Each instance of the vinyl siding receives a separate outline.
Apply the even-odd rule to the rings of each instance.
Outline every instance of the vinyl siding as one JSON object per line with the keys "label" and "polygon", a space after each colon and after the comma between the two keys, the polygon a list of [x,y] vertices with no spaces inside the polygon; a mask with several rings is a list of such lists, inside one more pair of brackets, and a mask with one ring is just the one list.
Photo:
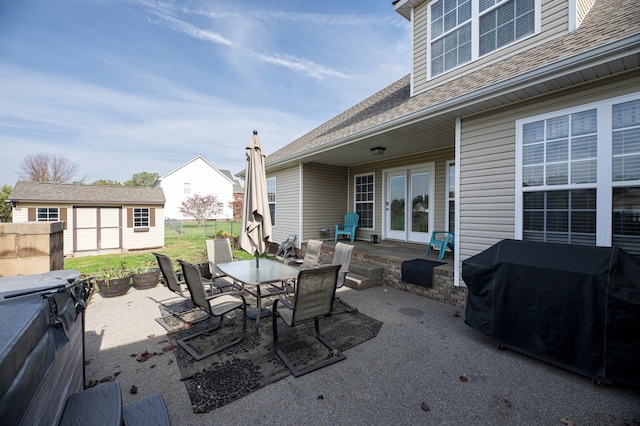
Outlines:
{"label": "vinyl siding", "polygon": [[273,233],[272,242],[279,243],[286,240],[288,236],[294,234],[298,236],[298,244],[300,238],[299,231],[301,226],[300,209],[300,189],[299,166],[296,166],[267,175],[267,178],[276,178],[276,225],[272,230]]}
{"label": "vinyl siding", "polygon": [[578,27],[588,12],[595,2],[595,0],[577,0],[576,11],[576,18]]}
{"label": "vinyl siding", "polygon": [[356,234],[359,239],[369,239],[369,234],[377,234],[382,235],[384,210],[383,209],[383,171],[390,169],[409,168],[413,165],[433,162],[435,166],[434,178],[435,182],[434,215],[434,228],[439,229],[445,229],[445,211],[447,207],[446,178],[446,161],[454,159],[453,140],[452,147],[445,149],[434,151],[418,153],[410,156],[402,157],[350,168],[349,179],[349,200],[352,211],[354,207],[354,176],[369,173],[375,173],[375,229],[371,231],[361,231]]}
{"label": "vinyl siding", "polygon": [[[122,237],[122,248],[127,250],[138,249],[156,248],[164,246],[164,209],[157,207],[145,205],[124,205],[121,211]],[[127,226],[127,209],[132,208],[141,208],[155,209],[154,216],[155,214],[155,226],[150,226],[148,231],[138,232],[133,231],[135,228]]]}
{"label": "vinyl siding", "polygon": [[28,222],[29,220],[28,214],[29,208],[48,207],[59,207],[61,219],[63,219],[65,214],[61,211],[66,208],[66,224],[63,233],[63,242],[64,248],[63,253],[65,255],[73,253],[73,233],[72,235],[73,224],[72,205],[30,204],[20,203],[17,207],[12,210],[12,222],[17,223]]}
{"label": "vinyl siding", "polygon": [[[335,224],[343,223],[343,218],[347,211],[353,210],[352,203],[349,203],[348,192],[348,168],[312,163],[303,165],[303,183],[304,193],[303,212],[304,210],[302,241],[306,241],[310,239],[333,238],[335,230]],[[329,235],[321,235],[320,228],[330,228]]]}
{"label": "vinyl siding", "polygon": [[413,38],[414,42],[413,51],[414,55],[412,96],[436,86],[487,65],[503,58],[528,49],[533,46],[568,33],[569,15],[568,0],[541,0],[541,33],[526,38],[511,45],[496,51],[460,67],[444,73],[431,80],[427,80],[427,11],[429,2],[425,2],[416,7],[414,15]]}
{"label": "vinyl siding", "polygon": [[588,88],[580,87],[518,105],[462,119],[460,165],[460,187],[459,202],[460,216],[459,233],[460,261],[476,254],[504,238],[515,238],[515,120],[585,104],[634,92],[640,85],[640,72],[634,72],[634,76],[619,76],[592,85]]}

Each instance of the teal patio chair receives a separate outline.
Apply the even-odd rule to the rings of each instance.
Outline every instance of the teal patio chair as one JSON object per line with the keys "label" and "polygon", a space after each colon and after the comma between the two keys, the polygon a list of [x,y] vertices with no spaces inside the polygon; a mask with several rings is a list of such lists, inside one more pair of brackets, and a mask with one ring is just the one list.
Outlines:
{"label": "teal patio chair", "polygon": [[426,253],[428,255],[432,247],[439,249],[439,259],[443,259],[447,246],[453,253],[454,249],[454,233],[446,231],[432,231],[431,237]]}
{"label": "teal patio chair", "polygon": [[[354,243],[356,228],[358,226],[359,216],[356,212],[348,212],[344,217],[344,225],[336,224],[335,227],[335,235],[334,242],[338,242],[338,235],[348,235],[352,244]],[[339,228],[342,226],[342,229]]]}

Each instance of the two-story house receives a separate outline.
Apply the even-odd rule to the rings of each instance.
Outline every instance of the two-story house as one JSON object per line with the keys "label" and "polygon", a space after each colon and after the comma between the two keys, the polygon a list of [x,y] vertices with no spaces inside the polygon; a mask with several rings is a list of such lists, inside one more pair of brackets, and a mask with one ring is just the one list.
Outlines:
{"label": "two-story house", "polygon": [[179,210],[183,201],[195,194],[204,196],[213,194],[222,205],[222,209],[216,216],[209,219],[234,219],[234,195],[243,192],[240,184],[234,180],[230,172],[226,170],[220,170],[201,156],[197,156],[160,177],[159,185],[163,190],[166,198],[165,211],[165,217],[173,219],[188,220],[193,218],[183,215]]}
{"label": "two-story house", "polygon": [[284,240],[288,234],[297,234],[301,241],[319,237],[320,229],[340,223],[345,212],[354,210],[360,214],[359,240],[378,233],[383,240],[426,243],[432,230],[455,231],[454,270],[455,285],[461,285],[461,262],[505,238],[603,246],[618,246],[640,255],[640,6],[633,0],[399,0],[393,3],[396,12],[411,22],[413,54],[411,73],[267,157],[267,175],[275,213],[274,240]]}

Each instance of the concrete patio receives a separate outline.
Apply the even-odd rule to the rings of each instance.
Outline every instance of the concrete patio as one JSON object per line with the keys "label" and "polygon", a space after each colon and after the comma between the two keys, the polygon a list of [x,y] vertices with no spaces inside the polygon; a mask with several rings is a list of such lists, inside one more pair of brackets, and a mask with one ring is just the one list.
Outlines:
{"label": "concrete patio", "polygon": [[[162,352],[169,343],[164,329],[153,319],[159,316],[159,302],[176,298],[164,285],[148,290],[131,290],[124,296],[106,299],[95,293],[86,312],[86,381],[117,379],[121,383],[125,404],[158,392],[164,396],[173,425],[250,424],[332,424],[359,425],[382,424],[493,425],[640,425],[640,389],[620,384],[598,387],[585,377],[508,350],[500,351],[491,340],[464,325],[464,309],[394,288],[374,287],[364,290],[340,289],[340,296],[362,312],[384,322],[378,336],[346,352],[347,360],[296,379],[290,376],[207,414],[194,414],[188,395],[172,351]],[[140,363],[135,358],[146,351],[153,356]],[[137,393],[129,392],[135,386]]]}

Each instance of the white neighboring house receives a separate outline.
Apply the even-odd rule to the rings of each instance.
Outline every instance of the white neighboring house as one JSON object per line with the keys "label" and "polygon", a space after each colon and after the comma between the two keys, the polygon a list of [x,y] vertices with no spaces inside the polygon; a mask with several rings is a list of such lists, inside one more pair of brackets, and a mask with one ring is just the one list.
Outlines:
{"label": "white neighboring house", "polygon": [[164,175],[160,177],[159,185],[163,190],[166,198],[165,213],[165,218],[188,220],[193,218],[182,214],[179,210],[181,203],[189,197],[198,194],[202,196],[213,195],[223,204],[222,211],[211,219],[233,219],[233,210],[230,204],[233,200],[234,186],[234,181],[228,171],[222,171],[218,169],[203,157],[199,155]]}

